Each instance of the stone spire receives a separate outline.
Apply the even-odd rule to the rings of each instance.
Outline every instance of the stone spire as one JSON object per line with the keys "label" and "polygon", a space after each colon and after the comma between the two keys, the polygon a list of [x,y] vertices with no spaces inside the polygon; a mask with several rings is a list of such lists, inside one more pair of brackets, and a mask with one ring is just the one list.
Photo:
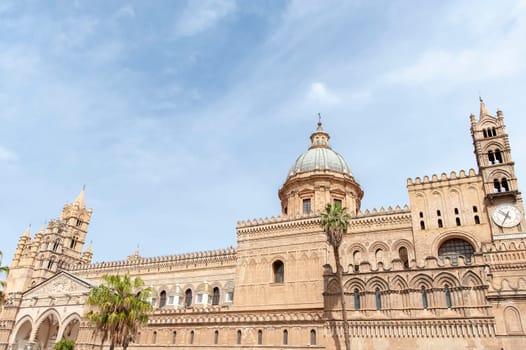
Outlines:
{"label": "stone spire", "polygon": [[491,116],[488,111],[484,102],[482,98],[479,95],[480,105],[480,119],[481,119],[486,116]]}
{"label": "stone spire", "polygon": [[81,208],[85,208],[85,185],[84,185],[81,191],[75,200],[73,204],[75,204],[79,206]]}
{"label": "stone spire", "polygon": [[330,148],[329,143],[329,141],[330,137],[328,133],[323,130],[320,113],[318,113],[318,119],[317,128],[315,132],[311,134],[310,138],[311,142],[311,145],[309,149],[316,148]]}
{"label": "stone spire", "polygon": [[23,236],[26,237],[30,238],[30,231],[31,225],[28,225],[28,226],[24,232]]}

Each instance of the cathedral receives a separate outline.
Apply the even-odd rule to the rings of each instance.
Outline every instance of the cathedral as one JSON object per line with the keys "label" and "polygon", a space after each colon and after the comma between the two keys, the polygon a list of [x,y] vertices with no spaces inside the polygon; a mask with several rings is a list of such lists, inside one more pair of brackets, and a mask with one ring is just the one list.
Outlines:
{"label": "cathedral", "polygon": [[237,222],[237,247],[167,256],[143,257],[139,253],[111,262],[92,262],[92,247],[86,243],[92,213],[82,190],[74,202],[64,205],[61,215],[34,234],[27,230],[20,236],[7,278],[7,300],[0,315],[0,349],[16,350],[51,349],[59,339],[74,339],[77,349],[95,349],[101,346],[85,316],[85,302],[91,288],[98,285],[105,274],[128,274],[141,277],[152,290],[151,302],[153,310],[130,350],[164,349],[345,349],[339,285],[336,278],[334,257],[320,224],[320,213],[329,202],[346,207],[352,218],[340,249],[347,317],[352,349],[487,349],[502,350],[523,349],[526,342],[526,225],[523,202],[515,173],[510,144],[502,111],[491,114],[481,99],[479,116],[469,115],[477,168],[408,179],[406,183],[410,205],[368,210],[360,209],[364,192],[344,158],[331,148],[329,135],[320,122],[310,137],[307,150],[296,159],[278,193],[281,209],[281,216]]}

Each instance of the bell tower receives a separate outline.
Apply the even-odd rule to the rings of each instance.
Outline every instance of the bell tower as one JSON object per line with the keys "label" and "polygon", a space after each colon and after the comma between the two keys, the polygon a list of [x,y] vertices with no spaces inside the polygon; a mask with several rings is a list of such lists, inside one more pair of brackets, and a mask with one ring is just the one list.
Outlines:
{"label": "bell tower", "polygon": [[61,216],[57,219],[49,222],[46,229],[43,225],[32,240],[29,227],[21,236],[11,265],[7,283],[8,292],[22,292],[50,277],[61,269],[66,269],[70,264],[90,263],[92,255],[91,248],[82,253],[93,209],[87,209],[85,205],[85,191],[84,187],[72,204],[64,204]]}
{"label": "bell tower", "polygon": [[496,117],[489,113],[483,100],[480,97],[480,112],[478,121],[474,114],[470,114],[471,131],[477,163],[482,180],[485,197],[485,202],[491,224],[491,228],[493,236],[521,233],[526,229],[526,223],[524,219],[524,208],[521,194],[518,185],[511,153],[509,139],[504,122],[504,116],[502,110],[497,110]]}

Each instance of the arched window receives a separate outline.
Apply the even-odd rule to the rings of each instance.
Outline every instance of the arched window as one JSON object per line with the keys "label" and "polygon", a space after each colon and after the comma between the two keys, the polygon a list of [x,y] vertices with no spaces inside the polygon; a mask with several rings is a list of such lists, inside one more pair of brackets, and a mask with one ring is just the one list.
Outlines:
{"label": "arched window", "polygon": [[165,306],[167,301],[167,294],[165,290],[162,290],[160,294],[159,307],[161,308]]}
{"label": "arched window", "polygon": [[284,281],[284,265],[282,261],[281,260],[277,260],[272,264],[274,279],[274,283],[283,283]]}
{"label": "arched window", "polygon": [[155,330],[153,333],[152,340],[152,344],[156,344],[157,338],[157,333]]}
{"label": "arched window", "polygon": [[288,330],[284,330],[283,333],[283,345],[288,345]]}
{"label": "arched window", "polygon": [[477,206],[473,206],[473,213],[477,213],[478,211],[478,210]]}
{"label": "arched window", "polygon": [[421,230],[425,230],[425,224],[423,220],[420,221],[420,226]]}
{"label": "arched window", "polygon": [[185,306],[187,307],[191,306],[192,302],[192,291],[191,289],[187,289],[185,292]]}
{"label": "arched window", "polygon": [[498,163],[498,164],[503,162],[502,154],[500,150],[497,148],[495,151],[495,162]]}
{"label": "arched window", "polygon": [[77,237],[73,237],[71,240],[70,244],[70,248],[73,249],[75,248],[78,238]]}
{"label": "arched window", "polygon": [[355,310],[360,310],[361,306],[360,299],[360,294],[358,288],[354,289],[354,306]]}
{"label": "arched window", "polygon": [[474,251],[473,247],[469,243],[462,239],[457,238],[453,238],[446,241],[440,246],[438,253],[439,257],[443,258],[446,257],[450,257],[453,265],[458,265],[458,256],[464,256],[467,263],[470,263]]}
{"label": "arched window", "polygon": [[381,249],[377,249],[375,252],[375,256],[376,262],[377,264],[381,262],[382,262],[383,258],[383,250]]}
{"label": "arched window", "polygon": [[428,307],[428,299],[427,292],[424,286],[421,287],[422,304],[424,309],[427,309]]}
{"label": "arched window", "polygon": [[54,243],[53,248],[52,247],[53,251],[57,251],[58,248],[60,244],[60,240],[57,239]]}
{"label": "arched window", "polygon": [[214,335],[214,344],[218,344],[219,331],[217,330],[215,330]]}
{"label": "arched window", "polygon": [[317,341],[316,338],[316,330],[312,329],[311,328],[310,335],[310,345],[316,345]]}
{"label": "arched window", "polygon": [[498,179],[494,179],[493,183],[494,185],[494,192],[496,193],[501,192],[501,188],[500,183]]}
{"label": "arched window", "polygon": [[456,225],[459,226],[461,226],[461,221],[459,217],[456,217],[455,222],[456,220]]}
{"label": "arched window", "polygon": [[381,310],[382,306],[381,301],[381,293],[379,287],[376,287],[375,292],[375,296],[376,310]]}
{"label": "arched window", "polygon": [[489,150],[491,151],[488,151],[488,159],[490,164],[495,164],[495,156],[493,152],[494,151]]}
{"label": "arched window", "polygon": [[353,253],[353,260],[354,270],[355,272],[359,272],[359,267],[361,256],[360,257],[360,252],[359,250],[355,250]]}
{"label": "arched window", "polygon": [[192,344],[193,344],[194,340],[194,338],[195,334],[193,330],[190,332],[190,336],[189,343]]}
{"label": "arched window", "polygon": [[494,126],[491,130],[492,132],[492,136],[496,136],[497,134],[496,129]]}
{"label": "arched window", "polygon": [[448,285],[446,285],[445,288],[445,298],[447,307],[450,308],[452,307],[452,304],[451,293]]}
{"label": "arched window", "polygon": [[509,187],[507,179],[504,176],[501,180],[502,190],[502,192],[506,192],[509,191]]}
{"label": "arched window", "polygon": [[399,248],[399,257],[402,262],[405,269],[407,269],[409,268],[408,255],[408,251],[406,247],[404,246],[403,246]]}
{"label": "arched window", "polygon": [[214,287],[213,291],[212,304],[213,305],[218,305],[220,300],[220,292],[218,287]]}
{"label": "arched window", "polygon": [[238,345],[241,344],[242,333],[241,330],[238,330],[237,333],[237,343]]}
{"label": "arched window", "polygon": [[177,332],[175,331],[173,331],[172,336],[172,344],[176,344]]}
{"label": "arched window", "polygon": [[443,227],[443,223],[442,219],[438,219],[438,222],[437,223],[439,228],[442,228]]}
{"label": "arched window", "polygon": [[50,269],[53,267],[54,260],[52,259],[50,259],[48,263],[48,264],[47,268]]}
{"label": "arched window", "polygon": [[263,332],[262,330],[258,330],[258,345],[261,345],[262,344],[263,336]]}
{"label": "arched window", "polygon": [[474,219],[475,224],[480,224],[480,219],[478,215],[476,215],[475,214]]}

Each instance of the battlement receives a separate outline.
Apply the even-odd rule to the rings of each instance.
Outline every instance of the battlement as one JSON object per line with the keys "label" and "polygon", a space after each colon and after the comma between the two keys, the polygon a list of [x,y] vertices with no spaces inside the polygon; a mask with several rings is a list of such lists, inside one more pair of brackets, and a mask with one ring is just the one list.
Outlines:
{"label": "battlement", "polygon": [[430,177],[426,175],[421,179],[420,177],[416,177],[414,180],[410,178],[407,179],[407,186],[408,188],[412,186],[430,184],[440,182],[446,182],[457,181],[462,179],[466,179],[473,178],[478,176],[474,169],[469,168],[467,176],[465,170],[460,170],[458,174],[453,170],[448,177],[446,173],[442,173],[439,178],[439,175],[434,174]]}
{"label": "battlement", "polygon": [[131,256],[124,260],[108,262],[97,262],[92,264],[70,265],[68,269],[70,271],[82,271],[108,269],[114,269],[154,265],[159,266],[177,264],[199,264],[203,263],[204,264],[215,261],[226,261],[230,260],[235,261],[236,255],[236,249],[232,247],[228,247],[228,248],[215,250],[187,253],[174,255],[151,257],[148,258],[142,257],[137,254]]}

